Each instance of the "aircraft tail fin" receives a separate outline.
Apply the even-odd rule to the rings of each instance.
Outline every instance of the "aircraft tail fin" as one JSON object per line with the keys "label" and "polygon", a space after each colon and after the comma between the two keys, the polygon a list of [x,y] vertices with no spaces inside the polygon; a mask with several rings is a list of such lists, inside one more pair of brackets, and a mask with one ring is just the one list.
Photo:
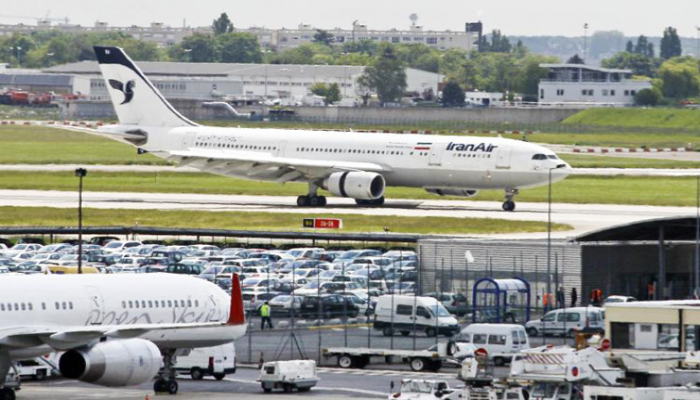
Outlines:
{"label": "aircraft tail fin", "polygon": [[197,126],[197,124],[191,121],[178,112],[164,97],[121,48],[117,47],[111,47],[95,46],[94,48],[105,83],[119,120],[120,124],[127,125],[175,127],[186,126]]}
{"label": "aircraft tail fin", "polygon": [[239,279],[239,275],[235,273],[232,275],[231,296],[231,302],[230,307],[229,318],[227,322],[228,325],[243,325],[246,323],[245,318],[245,314],[242,296],[242,291]]}

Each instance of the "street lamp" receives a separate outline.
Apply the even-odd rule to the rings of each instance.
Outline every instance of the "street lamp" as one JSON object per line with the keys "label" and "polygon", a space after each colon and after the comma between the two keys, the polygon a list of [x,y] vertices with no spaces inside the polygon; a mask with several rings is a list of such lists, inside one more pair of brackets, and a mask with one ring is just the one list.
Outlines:
{"label": "street lamp", "polygon": [[554,167],[548,168],[548,224],[547,247],[547,292],[544,296],[549,296],[551,293],[551,233],[552,229],[551,216],[552,194],[552,170],[563,168],[566,164],[560,164]]}
{"label": "street lamp", "polygon": [[16,55],[18,66],[19,67],[21,67],[21,62],[20,53],[22,49],[22,47],[20,46],[9,47],[10,50],[14,50],[16,51]]}
{"label": "street lamp", "polygon": [[82,199],[83,183],[83,179],[87,174],[87,170],[83,168],[79,168],[75,170],[75,176],[79,178],[79,194],[78,217],[78,274],[82,274],[82,246],[83,242],[82,237]]}
{"label": "street lamp", "polygon": [[589,27],[588,23],[585,23],[583,27],[584,27],[584,44],[583,55],[583,59],[584,65],[586,61],[587,49],[587,35],[588,27]]}
{"label": "street lamp", "polygon": [[187,48],[183,49],[183,52],[187,54],[187,61],[188,63],[191,62],[191,55],[192,49],[190,48]]}

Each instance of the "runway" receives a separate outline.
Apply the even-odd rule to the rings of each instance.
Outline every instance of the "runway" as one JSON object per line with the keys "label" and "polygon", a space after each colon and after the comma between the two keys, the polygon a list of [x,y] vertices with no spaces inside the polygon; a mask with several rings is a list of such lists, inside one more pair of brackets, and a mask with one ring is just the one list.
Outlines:
{"label": "runway", "polygon": [[[158,210],[188,210],[221,212],[225,211],[291,213],[310,215],[352,214],[415,217],[485,218],[546,222],[548,217],[548,203],[534,203],[518,202],[515,212],[503,212],[499,201],[410,200],[388,199],[384,207],[358,207],[352,199],[338,198],[329,198],[327,208],[300,208],[296,206],[296,198],[287,196],[253,196],[231,195],[179,194],[145,193],[83,192],[83,202],[84,208]],[[553,232],[554,238],[569,238],[591,231],[642,220],[683,215],[695,215],[695,207],[677,207],[552,203],[552,222],[569,224],[575,227],[573,231]],[[21,190],[0,190],[0,206],[75,208],[77,204],[77,192]],[[546,237],[546,232],[534,234],[505,234],[487,235],[496,238],[525,238],[530,239]],[[476,238],[482,235],[469,235]]]}

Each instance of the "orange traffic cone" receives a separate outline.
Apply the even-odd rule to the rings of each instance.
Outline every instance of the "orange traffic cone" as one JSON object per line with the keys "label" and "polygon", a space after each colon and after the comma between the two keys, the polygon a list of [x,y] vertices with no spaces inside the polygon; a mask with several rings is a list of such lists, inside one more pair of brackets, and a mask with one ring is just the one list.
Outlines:
{"label": "orange traffic cone", "polygon": [[146,394],[145,400],[150,400],[150,398],[148,394]]}

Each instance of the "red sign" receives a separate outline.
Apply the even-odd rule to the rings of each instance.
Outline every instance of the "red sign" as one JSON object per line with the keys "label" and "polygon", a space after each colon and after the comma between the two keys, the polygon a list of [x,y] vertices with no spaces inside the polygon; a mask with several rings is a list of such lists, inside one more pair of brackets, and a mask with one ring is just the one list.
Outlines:
{"label": "red sign", "polygon": [[342,219],[320,218],[305,218],[303,221],[303,228],[326,229],[342,229]]}

